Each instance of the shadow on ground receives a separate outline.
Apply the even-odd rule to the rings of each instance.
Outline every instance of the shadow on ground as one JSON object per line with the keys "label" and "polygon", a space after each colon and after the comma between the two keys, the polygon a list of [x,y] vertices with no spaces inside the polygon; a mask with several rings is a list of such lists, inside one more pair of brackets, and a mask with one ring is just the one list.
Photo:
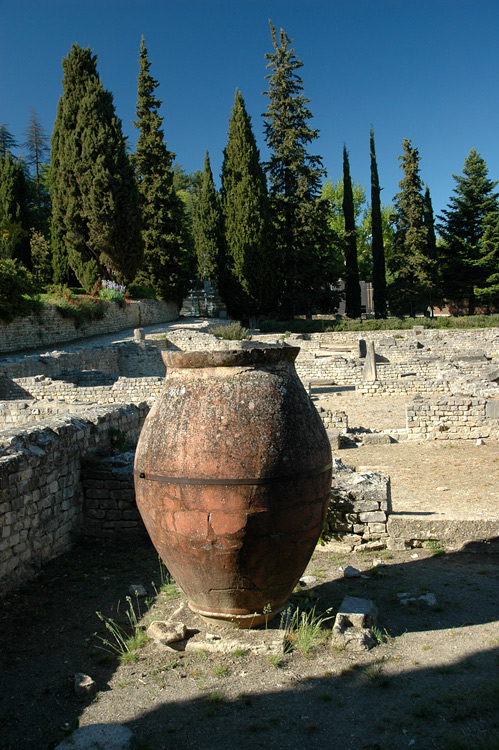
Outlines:
{"label": "shadow on ground", "polygon": [[[320,609],[337,609],[345,594],[374,599],[380,611],[380,628],[387,636],[378,648],[359,656],[325,650],[320,658],[292,654],[275,666],[264,657],[248,655],[230,661],[230,677],[215,680],[211,661],[197,670],[212,675],[205,684],[181,667],[169,669],[162,685],[139,665],[128,674],[131,684],[120,692],[113,680],[119,667],[116,659],[99,650],[95,632],[101,626],[95,612],[118,619],[130,584],[142,583],[152,596],[160,583],[159,561],[147,538],[117,542],[81,538],[73,551],[47,564],[42,574],[3,600],[0,615],[0,749],[41,750],[62,737],[60,729],[83,717],[83,724],[102,720],[130,725],[145,750],[168,748],[265,748],[275,745],[286,748],[366,748],[388,750],[408,747],[458,750],[468,748],[493,750],[499,746],[498,630],[490,631],[499,615],[499,593],[496,555],[484,554],[480,548],[433,556],[417,551],[384,556],[384,566],[372,566],[372,555],[332,555],[318,548],[308,572],[318,579],[309,594]],[[73,689],[74,673],[89,673],[99,686],[98,702],[92,697],[76,697]],[[435,594],[438,605],[432,609],[401,605],[398,593]],[[350,564],[362,569],[362,577],[345,578],[340,568]],[[472,638],[476,628],[476,645],[459,648],[461,634]],[[435,664],[422,663],[426,640]],[[443,664],[439,651],[443,636],[448,649]],[[398,642],[409,638],[409,651],[399,651]]]}

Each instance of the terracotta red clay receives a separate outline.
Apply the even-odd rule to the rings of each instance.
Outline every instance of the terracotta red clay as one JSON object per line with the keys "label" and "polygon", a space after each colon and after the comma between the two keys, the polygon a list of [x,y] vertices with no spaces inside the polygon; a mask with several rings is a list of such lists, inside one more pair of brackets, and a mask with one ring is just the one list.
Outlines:
{"label": "terracotta red clay", "polygon": [[223,352],[162,352],[167,371],[162,393],[148,415],[138,443],[135,460],[136,501],[150,536],[164,563],[188,599],[190,607],[202,617],[226,626],[254,627],[281,612],[308,562],[321,532],[331,488],[331,449],[322,421],[299,380],[293,364],[299,350],[295,347],[263,348]]}

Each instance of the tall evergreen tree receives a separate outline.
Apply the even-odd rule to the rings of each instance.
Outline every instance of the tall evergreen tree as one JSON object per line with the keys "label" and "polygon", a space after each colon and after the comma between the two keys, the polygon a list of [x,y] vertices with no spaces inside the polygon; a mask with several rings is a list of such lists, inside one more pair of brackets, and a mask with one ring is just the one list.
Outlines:
{"label": "tall evergreen tree", "polygon": [[278,39],[274,26],[270,23],[273,52],[266,54],[269,86],[269,102],[264,121],[265,137],[271,156],[265,166],[268,174],[271,203],[276,231],[278,264],[283,312],[288,315],[299,312],[311,314],[314,309],[331,309],[338,302],[333,291],[338,271],[330,250],[335,240],[328,224],[328,202],[320,196],[321,181],[325,173],[320,156],[308,154],[307,148],[318,136],[318,131],[309,125],[312,115],[308,107],[309,100],[303,95],[303,82],[297,71],[303,66],[290,46],[291,41],[281,28]]}
{"label": "tall evergreen tree", "polygon": [[187,294],[193,272],[193,259],[184,222],[184,212],[183,205],[173,186],[173,166],[174,154],[167,149],[162,128],[162,119],[158,113],[161,102],[154,93],[159,84],[150,74],[150,64],[143,36],[141,38],[138,85],[137,120],[134,124],[140,131],[135,153],[132,158],[139,187],[142,211],[144,250],[144,262],[138,277],[140,282],[152,285],[160,298],[175,301],[181,306],[183,298]]}
{"label": "tall evergreen tree", "polygon": [[97,72],[96,59],[89,48],[83,49],[75,44],[63,62],[63,94],[59,100],[56,120],[52,137],[52,156],[50,174],[50,188],[52,204],[53,251],[55,279],[65,281],[70,266],[81,284],[87,291],[92,291],[104,277],[114,277],[125,284],[133,279],[142,259],[142,243],[140,235],[140,213],[137,187],[132,168],[126,152],[126,141],[123,135],[120,121],[115,114],[112,94],[104,89]]}
{"label": "tall evergreen tree", "polygon": [[20,159],[15,158],[10,151],[6,151],[5,156],[0,158],[0,239],[1,255],[5,258],[9,258],[20,261],[26,268],[31,269],[29,234],[28,193],[24,167]]}
{"label": "tall evergreen tree", "polygon": [[222,188],[221,192],[227,271],[230,277],[229,285],[230,295],[225,298],[228,309],[246,320],[255,318],[261,313],[271,310],[274,294],[274,279],[272,236],[266,180],[259,158],[259,153],[242,95],[237,89],[230,119],[227,145],[225,149],[222,170]]}
{"label": "tall evergreen tree", "polygon": [[428,254],[428,228],[424,222],[424,202],[419,167],[420,157],[417,149],[412,146],[410,140],[404,139],[403,144],[404,154],[399,157],[405,175],[399,184],[400,191],[394,198],[395,216],[395,233],[393,254],[389,262],[391,280],[389,288],[390,310],[397,314],[409,314],[413,316],[418,312],[425,311],[433,296],[432,279],[432,261]]}
{"label": "tall evergreen tree", "polygon": [[31,227],[48,237],[49,231],[50,207],[50,196],[48,186],[48,163],[50,151],[49,145],[50,139],[35,110],[32,107],[28,124],[25,133],[25,140],[23,146],[27,154],[25,161],[30,168],[31,176]]}
{"label": "tall evergreen tree", "polygon": [[18,145],[14,137],[8,128],[6,124],[0,124],[0,157],[3,158],[5,157],[7,151],[13,152],[13,151]]}
{"label": "tall evergreen tree", "polygon": [[361,297],[357,253],[357,243],[353,194],[348,153],[345,145],[343,151],[343,201],[342,205],[345,225],[345,231],[343,242],[345,265],[345,311],[347,316],[351,318],[361,318]]}
{"label": "tall evergreen tree", "polygon": [[468,314],[472,315],[475,310],[475,287],[483,288],[484,276],[484,268],[481,262],[481,242],[485,229],[485,221],[488,215],[498,210],[498,194],[493,191],[498,182],[489,180],[487,166],[484,159],[472,148],[465,160],[462,176],[452,175],[457,183],[446,210],[442,211],[443,216],[438,217],[441,222],[437,227],[443,240],[443,246],[441,250],[442,279],[444,292],[447,298],[461,302],[467,300]]}
{"label": "tall evergreen tree", "polygon": [[376,318],[386,318],[387,312],[387,303],[385,257],[380,189],[376,157],[373,127],[371,125],[370,136],[371,191],[371,241],[373,267],[372,274],[374,314]]}
{"label": "tall evergreen tree", "polygon": [[480,248],[480,252],[481,256],[477,264],[481,271],[482,279],[482,286],[473,288],[475,295],[480,304],[484,305],[489,312],[491,309],[495,312],[499,311],[499,211],[495,211],[488,214],[484,221],[484,232],[481,239]]}
{"label": "tall evergreen tree", "polygon": [[223,239],[222,218],[219,197],[216,190],[213,178],[208,151],[206,151],[201,182],[195,198],[193,213],[193,234],[198,266],[198,277],[210,280],[213,285],[219,287],[219,274],[221,265],[220,256],[222,249]]}

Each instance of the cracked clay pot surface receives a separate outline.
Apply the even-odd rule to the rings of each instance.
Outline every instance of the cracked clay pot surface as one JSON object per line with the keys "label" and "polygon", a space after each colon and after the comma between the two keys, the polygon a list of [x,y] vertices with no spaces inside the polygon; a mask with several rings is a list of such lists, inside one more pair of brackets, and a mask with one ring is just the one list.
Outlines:
{"label": "cracked clay pot surface", "polygon": [[191,608],[203,617],[227,626],[253,627],[280,612],[309,561],[321,531],[331,488],[331,449],[322,421],[300,382],[293,364],[299,349],[294,347],[207,352],[162,352],[167,369],[163,390],[145,421],[136,450],[135,479],[137,504],[149,534],[165,565],[187,597]]}

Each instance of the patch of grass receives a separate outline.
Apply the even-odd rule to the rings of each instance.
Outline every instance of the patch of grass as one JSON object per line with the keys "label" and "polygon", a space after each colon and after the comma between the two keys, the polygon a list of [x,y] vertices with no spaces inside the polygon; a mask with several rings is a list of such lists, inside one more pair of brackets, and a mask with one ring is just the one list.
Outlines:
{"label": "patch of grass", "polygon": [[103,615],[99,612],[95,612],[104,625],[110,636],[107,637],[96,634],[103,645],[101,648],[118,656],[120,664],[130,663],[136,661],[139,657],[139,650],[144,646],[148,639],[146,634],[140,625],[131,599],[130,597],[126,597],[127,604],[126,617],[128,621],[130,632],[129,632],[114,620]]}
{"label": "patch of grass", "polygon": [[384,670],[383,665],[378,663],[371,665],[363,670],[363,675],[372,686],[379,687],[387,687],[391,684],[392,678],[391,676],[386,674]]}
{"label": "patch of grass", "polygon": [[439,556],[445,554],[445,549],[442,544],[439,540],[430,540],[423,543],[423,547],[431,552],[433,556]]}
{"label": "patch of grass", "polygon": [[376,626],[371,627],[371,632],[378,645],[385,644],[393,645],[395,639],[390,635],[386,629],[382,630]]}
{"label": "patch of grass", "polygon": [[219,703],[223,701],[223,694],[218,691],[212,691],[207,694],[205,698],[206,702],[211,703]]}
{"label": "patch of grass", "polygon": [[328,632],[324,630],[323,626],[326,621],[332,619],[331,616],[316,615],[315,606],[309,611],[304,611],[298,607],[293,613],[286,629],[285,642],[285,651],[290,651],[296,649],[305,655],[309,655],[313,649],[324,643],[328,636]]}
{"label": "patch of grass", "polygon": [[215,676],[220,677],[227,677],[229,674],[229,670],[228,666],[227,666],[220,664],[219,665],[215,665],[213,668],[213,672]]}
{"label": "patch of grass", "polygon": [[280,668],[282,665],[284,661],[283,655],[281,654],[272,653],[267,656],[267,660],[270,665],[275,668]]}
{"label": "patch of grass", "polygon": [[231,652],[231,655],[236,658],[242,658],[247,655],[248,651],[247,649],[240,647],[238,647]]}

